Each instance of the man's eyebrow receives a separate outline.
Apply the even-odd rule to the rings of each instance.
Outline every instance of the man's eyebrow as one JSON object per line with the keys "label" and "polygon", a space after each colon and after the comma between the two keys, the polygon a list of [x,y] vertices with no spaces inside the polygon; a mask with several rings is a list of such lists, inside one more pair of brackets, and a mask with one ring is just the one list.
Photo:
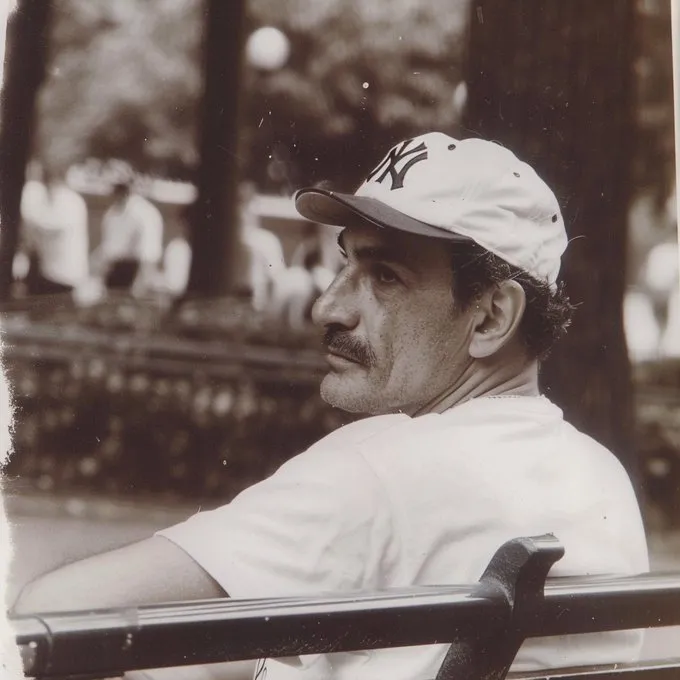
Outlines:
{"label": "man's eyebrow", "polygon": [[[364,260],[369,259],[373,260],[390,262],[408,267],[410,262],[407,254],[391,245],[369,245],[357,247],[353,252],[354,256],[360,260]],[[337,240],[339,248],[344,252],[345,251],[344,232],[341,232],[338,236]]]}

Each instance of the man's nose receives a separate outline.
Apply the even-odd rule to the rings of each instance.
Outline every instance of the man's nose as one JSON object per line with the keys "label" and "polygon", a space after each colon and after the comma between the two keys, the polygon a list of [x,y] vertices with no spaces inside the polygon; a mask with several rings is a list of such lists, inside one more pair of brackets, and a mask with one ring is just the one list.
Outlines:
{"label": "man's nose", "polygon": [[312,318],[315,323],[321,326],[326,326],[332,324],[339,324],[347,328],[354,328],[358,323],[359,318],[357,300],[357,291],[349,272],[346,268],[338,273],[330,285],[315,302],[312,311]]}

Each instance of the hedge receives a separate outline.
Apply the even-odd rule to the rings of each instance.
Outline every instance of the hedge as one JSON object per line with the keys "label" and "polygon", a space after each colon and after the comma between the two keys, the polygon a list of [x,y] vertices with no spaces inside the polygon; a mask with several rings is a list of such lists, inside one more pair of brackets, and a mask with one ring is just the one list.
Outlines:
{"label": "hedge", "polygon": [[[229,499],[243,488],[271,473],[284,461],[350,419],[347,415],[322,403],[317,390],[323,366],[316,333],[309,331],[295,334],[270,326],[250,312],[247,324],[233,321],[245,318],[239,301],[187,309],[169,319],[159,315],[154,326],[147,324],[154,311],[130,301],[120,305],[100,305],[93,309],[52,311],[50,320],[39,314],[8,315],[3,326],[4,364],[15,395],[15,450],[6,469],[8,476],[20,476],[46,491],[89,491],[119,494],[158,494],[172,497]],[[147,323],[140,332],[142,317]]]}

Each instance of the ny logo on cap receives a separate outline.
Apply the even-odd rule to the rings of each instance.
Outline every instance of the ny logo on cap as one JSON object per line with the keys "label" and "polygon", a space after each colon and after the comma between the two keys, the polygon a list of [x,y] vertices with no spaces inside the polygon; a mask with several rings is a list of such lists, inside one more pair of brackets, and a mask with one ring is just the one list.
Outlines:
{"label": "ny logo on cap", "polygon": [[[375,181],[381,184],[388,174],[391,176],[391,190],[402,188],[406,174],[411,167],[416,163],[427,159],[428,155],[427,148],[424,142],[410,149],[407,147],[415,140],[409,139],[392,148],[382,161],[369,173],[366,179],[367,183],[382,171],[382,173]],[[407,157],[408,159],[399,170],[396,166]]]}

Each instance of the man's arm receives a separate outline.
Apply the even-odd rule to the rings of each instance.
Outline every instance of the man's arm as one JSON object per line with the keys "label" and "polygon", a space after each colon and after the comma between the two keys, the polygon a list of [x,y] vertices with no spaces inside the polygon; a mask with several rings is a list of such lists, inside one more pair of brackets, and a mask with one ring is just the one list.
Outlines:
{"label": "man's arm", "polygon": [[169,540],[159,536],[154,537],[108,552],[86,558],[59,568],[35,579],[22,590],[12,610],[13,614],[25,614],[37,612],[68,611],[158,603],[162,602],[223,597],[228,596],[217,582],[183,551]]}
{"label": "man's arm", "polygon": [[[227,596],[224,590],[195,562],[182,550],[165,538],[157,536],[112,551],[89,557],[59,568],[35,579],[23,589],[12,611],[15,615],[54,611],[81,610],[106,607],[130,606],[163,602],[214,598]],[[129,672],[125,674],[125,680],[249,680],[253,675],[255,661],[245,661],[195,666]]]}

